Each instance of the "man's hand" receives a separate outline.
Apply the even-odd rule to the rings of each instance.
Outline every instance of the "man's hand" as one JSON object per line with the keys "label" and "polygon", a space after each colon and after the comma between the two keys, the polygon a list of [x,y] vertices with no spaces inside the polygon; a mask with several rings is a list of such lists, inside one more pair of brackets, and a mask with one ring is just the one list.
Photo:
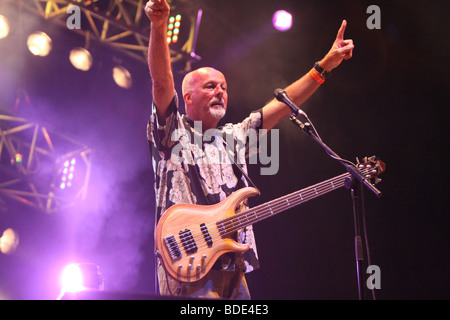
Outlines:
{"label": "man's hand", "polygon": [[163,25],[165,28],[170,12],[170,7],[167,2],[166,0],[151,0],[146,3],[145,10],[146,14],[151,21],[154,26],[159,26]]}
{"label": "man's hand", "polygon": [[340,65],[340,64],[344,59],[347,60],[352,57],[354,47],[353,40],[350,39],[344,40],[344,33],[348,22],[344,19],[338,32],[335,40],[330,50],[324,58],[319,63],[321,67],[328,71],[330,71]]}

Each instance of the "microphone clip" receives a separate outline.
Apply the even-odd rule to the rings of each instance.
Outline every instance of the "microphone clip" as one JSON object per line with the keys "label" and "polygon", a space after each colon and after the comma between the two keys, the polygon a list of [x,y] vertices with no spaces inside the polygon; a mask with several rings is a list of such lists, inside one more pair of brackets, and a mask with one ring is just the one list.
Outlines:
{"label": "microphone clip", "polygon": [[296,105],[290,98],[284,90],[279,88],[274,91],[274,95],[277,100],[286,104],[291,110],[291,115],[295,116],[302,115],[307,119],[309,119],[308,118],[307,114]]}

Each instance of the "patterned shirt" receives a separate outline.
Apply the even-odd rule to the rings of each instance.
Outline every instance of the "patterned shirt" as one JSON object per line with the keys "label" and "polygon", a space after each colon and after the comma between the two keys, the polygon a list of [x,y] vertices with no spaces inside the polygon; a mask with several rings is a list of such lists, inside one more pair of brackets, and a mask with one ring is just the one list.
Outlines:
{"label": "patterned shirt", "polygon": [[[159,119],[156,112],[156,105],[152,104],[152,113],[148,122],[147,133],[152,156],[155,181],[156,219],[159,220],[162,214],[171,206],[178,203],[183,203],[205,205],[215,204],[223,200],[236,190],[249,185],[246,178],[247,168],[246,160],[251,152],[257,152],[249,137],[252,130],[257,131],[262,128],[262,114],[261,110],[252,113],[240,123],[234,124],[228,124],[213,130],[202,131],[200,122],[194,122],[185,115],[181,114],[178,109],[178,97],[176,93],[169,107],[165,120]],[[238,265],[248,272],[258,268],[259,264],[253,230],[251,225],[238,232],[237,239],[240,243],[250,244],[250,249],[242,256],[236,256],[236,263],[230,263],[230,269],[234,269],[234,265]],[[227,264],[222,261],[222,268],[227,269]]]}

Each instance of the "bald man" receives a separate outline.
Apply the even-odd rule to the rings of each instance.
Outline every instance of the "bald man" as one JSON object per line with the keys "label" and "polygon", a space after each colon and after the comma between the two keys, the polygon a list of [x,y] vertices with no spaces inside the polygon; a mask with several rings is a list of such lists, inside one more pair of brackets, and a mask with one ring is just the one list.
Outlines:
{"label": "bald man", "polygon": [[[155,0],[147,2],[145,10],[151,22],[150,40],[148,60],[152,84],[153,103],[151,116],[148,125],[148,139],[150,143],[155,175],[156,217],[158,221],[166,210],[176,203],[208,205],[216,204],[225,199],[235,191],[252,183],[247,174],[247,165],[245,160],[249,154],[248,138],[250,130],[258,133],[260,129],[270,130],[281,120],[290,115],[290,109],[284,104],[274,99],[260,109],[253,112],[243,121],[218,128],[218,123],[226,113],[228,102],[227,82],[223,73],[213,68],[204,67],[186,74],[182,84],[182,96],[185,106],[186,114],[181,114],[178,109],[179,99],[175,89],[166,34],[170,8],[166,0]],[[258,258],[252,226],[248,226],[233,236],[241,243],[250,245],[245,253],[228,253],[221,256],[208,273],[198,281],[184,282],[169,274],[159,258],[157,267],[159,294],[204,298],[237,299],[250,299],[250,293],[246,281],[245,274],[259,267]],[[290,98],[298,105],[303,104],[320,86],[325,80],[328,73],[335,68],[345,59],[351,58],[354,46],[352,40],[344,40],[344,33],[347,23],[344,19],[332,47],[322,60],[318,61],[311,70],[285,89]],[[227,161],[228,158],[219,156],[227,155],[229,150],[233,151],[233,161]],[[214,137],[226,137],[226,139],[205,137],[205,133],[212,131]]]}

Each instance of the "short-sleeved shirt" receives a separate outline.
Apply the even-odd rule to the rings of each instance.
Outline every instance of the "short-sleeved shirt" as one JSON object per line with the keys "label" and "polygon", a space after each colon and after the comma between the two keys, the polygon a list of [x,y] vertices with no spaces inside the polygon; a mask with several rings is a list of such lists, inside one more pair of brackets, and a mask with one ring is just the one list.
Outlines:
{"label": "short-sleeved shirt", "polygon": [[[261,109],[253,112],[241,122],[236,124],[227,124],[216,129],[203,132],[200,122],[194,122],[185,115],[180,113],[178,107],[178,97],[176,93],[167,111],[165,119],[158,119],[155,103],[152,107],[152,113],[148,122],[147,133],[151,151],[155,178],[156,219],[159,220],[161,216],[170,206],[180,203],[207,205],[219,203],[238,189],[248,186],[246,160],[251,152],[257,152],[249,142],[250,131],[257,131],[262,128],[262,114]],[[250,244],[250,248],[244,255],[245,271],[249,272],[259,267],[256,245],[252,225],[239,231],[236,240],[241,243]]]}

